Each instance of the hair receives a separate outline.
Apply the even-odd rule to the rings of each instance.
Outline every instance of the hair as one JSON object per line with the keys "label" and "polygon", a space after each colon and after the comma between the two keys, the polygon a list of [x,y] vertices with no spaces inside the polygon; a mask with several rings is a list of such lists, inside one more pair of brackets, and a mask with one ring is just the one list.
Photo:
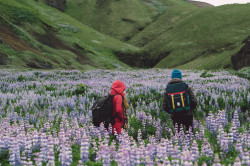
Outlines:
{"label": "hair", "polygon": [[125,91],[123,92],[124,94],[122,98],[123,100],[122,99],[123,103],[122,101],[123,107],[125,110],[129,108],[128,100],[127,99],[126,92]]}

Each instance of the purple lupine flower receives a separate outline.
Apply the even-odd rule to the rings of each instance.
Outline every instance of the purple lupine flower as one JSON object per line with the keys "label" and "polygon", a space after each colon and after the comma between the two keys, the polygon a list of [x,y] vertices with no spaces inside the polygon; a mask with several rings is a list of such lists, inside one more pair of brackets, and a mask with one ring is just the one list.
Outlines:
{"label": "purple lupine flower", "polygon": [[173,145],[171,141],[167,141],[166,144],[167,149],[167,153],[168,155],[172,155],[173,151]]}
{"label": "purple lupine flower", "polygon": [[40,143],[39,138],[40,138],[37,131],[36,130],[33,132],[32,143],[33,149],[38,149],[40,145]]}
{"label": "purple lupine flower", "polygon": [[242,143],[239,139],[235,145],[235,149],[238,153],[239,151],[239,153],[242,159],[241,153],[242,154],[243,154]]}
{"label": "purple lupine flower", "polygon": [[233,143],[234,139],[233,135],[234,135],[232,128],[230,128],[228,135],[228,140],[227,138],[228,142],[228,147],[230,152],[231,151],[233,147]]}
{"label": "purple lupine flower", "polygon": [[191,138],[192,140],[192,134],[191,136],[192,132],[191,131],[191,135],[190,133],[189,130],[185,136],[184,137],[184,141],[183,139],[184,146],[190,147],[191,145],[191,140],[192,142]]}
{"label": "purple lupine flower", "polygon": [[[33,164],[33,163],[29,157],[27,159],[26,165],[28,166],[32,166]],[[53,166],[52,164],[51,166]]]}
{"label": "purple lupine flower", "polygon": [[221,143],[220,144],[221,150],[225,151],[223,152],[228,152],[229,151],[228,146],[228,138],[226,133],[224,133],[221,138]]}
{"label": "purple lupine flower", "polygon": [[136,156],[135,160],[136,158],[135,163],[136,165],[140,165],[141,163],[140,159],[141,161],[141,156],[140,151],[141,150],[137,149],[135,155]]}
{"label": "purple lupine flower", "polygon": [[243,145],[243,148],[247,148],[248,147],[247,143],[248,137],[247,133],[243,133],[241,137],[241,141]]}
{"label": "purple lupine flower", "polygon": [[82,163],[88,162],[87,161],[89,157],[89,140],[87,136],[88,135],[84,135],[82,136],[81,145],[81,159]]}
{"label": "purple lupine flower", "polygon": [[31,144],[32,146],[31,140],[29,136],[26,136],[25,145],[25,149],[27,157],[31,157],[32,151]]}
{"label": "purple lupine flower", "polygon": [[20,150],[18,143],[16,138],[12,138],[13,142],[12,140],[12,144],[10,150],[10,156],[9,160],[11,165],[13,165],[17,166],[21,165]]}
{"label": "purple lupine flower", "polygon": [[163,165],[167,166],[171,166],[170,165],[171,162],[169,161],[168,156],[165,156],[165,157],[163,161]]}
{"label": "purple lupine flower", "polygon": [[237,141],[239,137],[239,135],[238,128],[236,126],[234,122],[233,121],[232,126],[233,140],[234,142],[238,142]]}
{"label": "purple lupine flower", "polygon": [[142,127],[143,125],[142,132],[144,135],[146,131],[145,127],[146,129],[146,119],[143,119],[142,122]]}
{"label": "purple lupine flower", "polygon": [[77,144],[80,144],[81,142],[81,133],[79,127],[76,127],[75,132],[74,142]]}
{"label": "purple lupine flower", "polygon": [[0,156],[1,154],[1,153],[5,151],[6,147],[4,141],[2,139],[3,136],[0,135]]}
{"label": "purple lupine flower", "polygon": [[59,161],[61,161],[62,165],[63,166],[68,166],[72,164],[72,153],[71,148],[68,144],[64,144],[66,145],[63,145],[60,151],[59,157]]}
{"label": "purple lupine flower", "polygon": [[213,156],[213,152],[208,141],[206,140],[204,140],[202,148],[202,155],[208,156],[212,158]]}
{"label": "purple lupine flower", "polygon": [[51,166],[55,166],[55,162],[54,159],[55,161],[54,153],[53,149],[50,148],[48,154],[48,165]]}
{"label": "purple lupine flower", "polygon": [[66,141],[67,143],[71,144],[71,129],[68,129],[65,134]]}
{"label": "purple lupine flower", "polygon": [[131,147],[130,154],[130,163],[131,165],[135,165],[137,160],[136,157],[137,157],[136,150],[136,145],[132,145]]}
{"label": "purple lupine flower", "polygon": [[81,160],[80,159],[77,165],[78,166],[84,165],[83,164]]}
{"label": "purple lupine flower", "polygon": [[197,140],[201,140],[201,139],[200,135],[198,131],[196,131],[195,134],[195,139]]}
{"label": "purple lupine flower", "polygon": [[203,162],[202,166],[207,166],[206,162]]}
{"label": "purple lupine flower", "polygon": [[238,129],[240,127],[240,123],[239,119],[238,112],[237,110],[234,111],[233,120],[232,119],[233,122],[236,126]]}
{"label": "purple lupine flower", "polygon": [[196,141],[193,141],[191,148],[191,154],[194,162],[195,161],[199,158],[199,149],[197,144]]}
{"label": "purple lupine flower", "polygon": [[242,160],[242,164],[250,165],[250,162],[249,151],[246,149],[245,148],[243,153]]}
{"label": "purple lupine flower", "polygon": [[191,155],[189,151],[188,150],[183,152],[184,153],[183,156],[182,161],[183,159],[183,166],[192,166],[193,164],[192,160],[193,162],[193,160]]}
{"label": "purple lupine flower", "polygon": [[165,139],[162,139],[160,143],[158,144],[157,149],[157,156],[159,160],[159,161],[163,161],[164,157],[167,155],[166,148],[166,144]]}
{"label": "purple lupine flower", "polygon": [[232,165],[237,166],[241,166],[242,164],[239,157],[238,156],[235,160],[235,163]]}
{"label": "purple lupine flower", "polygon": [[101,157],[103,161],[103,165],[106,166],[110,166],[111,164],[111,158],[110,160],[111,156],[110,151],[108,146],[106,145],[101,146],[102,149],[101,150]]}
{"label": "purple lupine flower", "polygon": [[179,163],[180,157],[179,159],[180,156],[179,151],[177,147],[174,147],[174,149],[172,155],[171,154],[172,160],[172,165],[179,165]]}
{"label": "purple lupine flower", "polygon": [[26,165],[26,162],[27,158],[25,152],[25,151],[22,152],[21,161],[21,165]]}
{"label": "purple lupine flower", "polygon": [[35,164],[38,166],[42,166],[42,158],[41,160],[39,153],[36,158],[33,160],[35,160]]}
{"label": "purple lupine flower", "polygon": [[150,156],[147,156],[145,163],[145,166],[154,166],[154,162],[151,160]]}
{"label": "purple lupine flower", "polygon": [[117,157],[117,161],[118,165],[125,165],[125,161],[123,157],[123,153],[121,152],[122,153],[118,153]]}
{"label": "purple lupine flower", "polygon": [[141,142],[142,140],[142,136],[141,129],[138,130],[138,134],[137,138],[138,142]]}
{"label": "purple lupine flower", "polygon": [[40,152],[40,156],[42,159],[42,161],[47,162],[47,158],[48,156],[47,157],[48,149],[48,141],[46,137],[45,133],[42,133],[41,138],[41,145]]}
{"label": "purple lupine flower", "polygon": [[220,161],[218,154],[215,154],[214,162],[213,166],[221,166]]}

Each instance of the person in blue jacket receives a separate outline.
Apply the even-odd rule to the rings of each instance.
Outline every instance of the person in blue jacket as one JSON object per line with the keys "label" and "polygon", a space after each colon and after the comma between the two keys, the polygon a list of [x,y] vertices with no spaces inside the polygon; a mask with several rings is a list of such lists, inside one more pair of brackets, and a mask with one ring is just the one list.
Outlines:
{"label": "person in blue jacket", "polygon": [[190,86],[187,85],[182,79],[182,74],[180,70],[174,69],[172,72],[171,78],[173,78],[168,82],[164,95],[163,104],[163,108],[167,113],[171,114],[171,118],[172,120],[174,125],[177,124],[178,126],[178,131],[180,131],[180,125],[182,125],[188,131],[190,127],[194,126],[193,125],[193,110],[196,108],[197,104],[197,99]]}

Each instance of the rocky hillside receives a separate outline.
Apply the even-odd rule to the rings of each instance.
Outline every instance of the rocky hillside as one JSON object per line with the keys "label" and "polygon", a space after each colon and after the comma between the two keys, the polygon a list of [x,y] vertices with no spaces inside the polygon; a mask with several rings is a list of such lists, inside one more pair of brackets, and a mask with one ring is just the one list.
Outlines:
{"label": "rocky hillside", "polygon": [[59,10],[61,11],[65,11],[64,10],[66,7],[66,0],[45,0],[45,1],[49,6],[54,7]]}
{"label": "rocky hillside", "polygon": [[250,36],[243,41],[244,45],[240,50],[240,51],[236,53],[236,54],[231,57],[234,69],[238,70],[244,67],[250,66]]}

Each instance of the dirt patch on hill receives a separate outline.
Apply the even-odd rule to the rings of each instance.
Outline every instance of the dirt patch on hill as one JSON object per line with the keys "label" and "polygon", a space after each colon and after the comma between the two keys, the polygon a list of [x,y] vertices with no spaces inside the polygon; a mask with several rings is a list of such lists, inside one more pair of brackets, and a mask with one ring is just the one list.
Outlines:
{"label": "dirt patch on hill", "polygon": [[[18,35],[14,33],[8,25],[1,20],[0,21],[1,25],[0,32],[0,37],[3,43],[7,45],[14,50],[18,52],[27,51],[33,52],[34,53],[39,56],[42,56],[42,54],[34,48],[24,41],[20,39]],[[34,58],[36,59],[28,60],[24,60],[27,66],[34,68],[42,69],[44,68],[49,69],[53,68],[53,66],[52,64],[48,62],[44,62],[40,60],[38,59],[40,58]],[[5,65],[6,65],[10,62],[7,55],[3,53],[1,53],[0,57],[1,59],[0,64]]]}
{"label": "dirt patch on hill", "polygon": [[33,52],[37,54],[41,54],[39,52],[30,46],[25,42],[19,38],[16,34],[11,31],[10,28],[5,25],[1,25],[0,32],[0,38],[2,38],[3,42],[4,43],[12,48],[13,50],[18,51],[25,51],[27,50]]}
{"label": "dirt patch on hill", "polygon": [[212,7],[214,6],[208,3],[196,1],[186,0],[185,1],[191,4],[200,8],[203,8]]}
{"label": "dirt patch on hill", "polygon": [[66,0],[45,0],[45,1],[48,5],[57,9],[63,12],[66,7]]}
{"label": "dirt patch on hill", "polygon": [[231,57],[231,60],[233,64],[234,69],[238,70],[244,67],[249,66],[250,66],[250,36],[247,36],[249,37],[245,39],[242,43],[246,44],[241,48],[239,52],[238,52],[234,55]]}
{"label": "dirt patch on hill", "polygon": [[[86,50],[77,44],[75,44],[72,46],[70,46],[59,39],[55,36],[56,32],[54,32],[52,28],[49,25],[45,24],[44,25],[44,29],[46,32],[46,34],[41,34],[35,33],[33,32],[32,34],[35,38],[38,41],[43,44],[48,46],[49,47],[60,50],[67,50],[77,55],[77,60],[80,64],[85,65],[87,64],[93,66],[97,67],[96,66],[91,60],[86,57],[86,54],[90,52]],[[66,64],[70,65],[70,62],[65,59],[66,63]]]}

